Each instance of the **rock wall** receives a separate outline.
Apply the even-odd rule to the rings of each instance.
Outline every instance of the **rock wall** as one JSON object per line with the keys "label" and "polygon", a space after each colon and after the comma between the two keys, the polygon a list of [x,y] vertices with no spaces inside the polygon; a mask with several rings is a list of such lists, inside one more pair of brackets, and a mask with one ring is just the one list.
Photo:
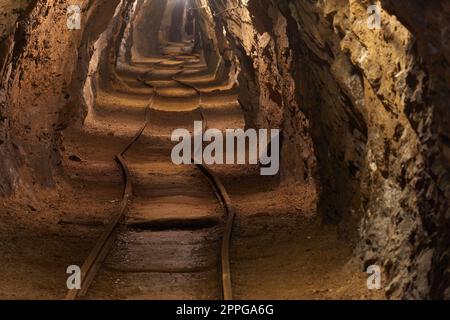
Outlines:
{"label": "rock wall", "polygon": [[[374,263],[383,266],[387,281],[385,290],[390,298],[449,298],[449,175],[449,110],[448,41],[449,5],[444,1],[366,1],[362,0],[306,1],[273,1],[251,0],[243,2],[230,0],[225,2],[208,1],[217,21],[222,24],[242,67],[241,83],[244,89],[241,99],[247,112],[247,122],[256,126],[280,127],[283,131],[283,181],[289,177],[302,180],[310,175],[315,176],[320,193],[318,208],[326,222],[339,223],[342,236],[353,241],[366,266]],[[371,29],[367,24],[373,13],[367,9],[375,3],[381,14],[381,29]]]}
{"label": "rock wall", "polygon": [[[72,1],[40,0],[42,1],[30,1],[18,17],[16,25],[11,24],[8,35],[8,46],[1,48],[2,66],[0,100],[0,113],[1,117],[0,136],[0,195],[7,195],[12,193],[31,205],[38,203],[39,190],[51,190],[54,186],[60,162],[58,148],[58,132],[68,124],[69,115],[82,111],[79,86],[85,80],[89,58],[92,53],[91,46],[107,26],[120,0]],[[77,4],[81,7],[81,30],[71,30],[67,27],[68,5]]]}
{"label": "rock wall", "polygon": [[55,121],[57,110],[56,106],[60,105],[63,85],[67,79],[67,75],[63,75],[66,67],[70,69],[65,63],[71,53],[68,34],[59,32],[52,32],[56,26],[66,22],[65,13],[54,1],[33,1],[20,15],[16,24],[10,31],[8,39],[8,46],[2,48],[3,64],[1,83],[2,90],[0,99],[1,103],[3,144],[5,161],[1,162],[1,193],[5,194],[17,189],[21,189],[21,193],[27,201],[33,201],[34,197],[33,186],[52,187],[52,160],[53,154],[51,146],[54,136],[50,133],[55,129],[51,127]]}
{"label": "rock wall", "polygon": [[[153,0],[138,0],[135,12],[132,18],[130,29],[132,33],[133,52],[134,58],[156,55],[159,51],[160,40],[159,27],[161,25],[167,5],[167,0],[161,0],[157,1]],[[153,17],[150,20],[149,17]]]}
{"label": "rock wall", "polygon": [[250,1],[247,6],[239,7],[238,1],[228,1],[226,5],[209,2],[216,19],[216,24],[222,26],[218,31],[218,38],[222,32],[227,38],[233,52],[239,60],[241,72],[239,76],[240,92],[239,99],[245,112],[247,127],[264,128],[278,128],[282,130],[282,181],[286,183],[297,181],[306,181],[310,179],[313,173],[315,165],[315,158],[309,133],[309,122],[299,107],[295,89],[297,63],[286,30],[288,22],[277,6],[269,2]]}
{"label": "rock wall", "polygon": [[[450,112],[448,107],[450,80],[449,26],[450,8],[448,1],[390,0],[371,1],[365,0],[239,0],[218,1],[197,0],[198,7],[210,5],[195,16],[206,46],[218,47],[219,54],[212,49],[209,59],[215,59],[220,55],[239,73],[240,99],[246,115],[247,126],[279,128],[283,131],[281,183],[303,182],[314,178],[320,193],[318,208],[325,222],[339,224],[342,236],[352,241],[365,266],[376,263],[382,266],[386,277],[386,293],[393,298],[450,298],[450,182]],[[83,92],[97,41],[103,35],[108,48],[102,52],[102,69],[107,72],[119,53],[119,40],[129,19],[145,28],[142,16],[128,16],[132,0],[78,0],[83,12],[82,30],[67,30],[67,7],[73,1],[37,0],[16,5],[11,1],[2,1],[0,64],[0,195],[15,193],[31,204],[36,201],[37,189],[51,189],[59,166],[58,132],[75,119],[82,119],[86,109]],[[367,24],[370,13],[366,10],[375,3],[381,10],[381,29],[370,29]],[[137,6],[146,10],[166,2],[138,1]],[[157,42],[139,49],[146,53],[156,49]]]}

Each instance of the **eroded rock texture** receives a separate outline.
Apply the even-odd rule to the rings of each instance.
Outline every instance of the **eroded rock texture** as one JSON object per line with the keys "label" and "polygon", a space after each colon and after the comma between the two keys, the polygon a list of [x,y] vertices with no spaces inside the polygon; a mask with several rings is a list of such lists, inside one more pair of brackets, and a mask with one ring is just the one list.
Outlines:
{"label": "eroded rock texture", "polygon": [[[223,25],[242,67],[241,81],[246,87],[240,98],[248,114],[248,122],[257,126],[282,127],[284,136],[283,165],[284,180],[290,178],[300,179],[314,173],[319,186],[321,197],[318,206],[326,221],[340,223],[342,235],[354,240],[367,265],[378,263],[384,266],[388,280],[387,294],[391,297],[419,298],[430,297],[449,297],[448,249],[449,149],[448,73],[448,34],[449,8],[445,1],[380,1],[376,3],[381,9],[381,29],[369,29],[367,23],[369,16],[368,7],[374,3],[367,1],[250,1],[244,3],[236,1],[218,2],[210,1],[216,19]],[[313,172],[315,157],[318,165]]]}
{"label": "eroded rock texture", "polygon": [[[59,171],[58,133],[67,123],[68,116],[83,111],[80,95],[88,69],[89,58],[95,51],[93,45],[109,24],[117,25],[118,19],[112,20],[119,2],[123,5],[121,11],[132,1],[91,1],[78,1],[82,12],[82,30],[69,30],[67,26],[67,7],[72,3],[68,1],[9,1],[5,14],[9,17],[8,24],[2,25],[2,45],[0,59],[1,72],[0,113],[1,122],[0,133],[0,154],[2,158],[0,165],[0,194],[8,194],[14,191],[28,203],[37,202],[38,189],[55,187],[55,176]],[[115,14],[120,15],[120,11]]]}
{"label": "eroded rock texture", "polygon": [[[392,0],[371,1],[365,0],[239,0],[218,1],[196,0],[195,22],[196,39],[211,49],[205,59],[212,60],[222,56],[240,85],[240,101],[245,112],[247,127],[280,128],[283,132],[281,182],[285,184],[314,179],[320,194],[318,208],[327,223],[339,224],[342,236],[353,242],[365,265],[378,264],[383,266],[387,280],[387,295],[394,298],[450,298],[450,213],[449,209],[450,115],[449,106],[450,68],[449,36],[450,8],[448,1]],[[98,86],[108,86],[119,81],[100,83],[95,74],[97,70],[115,78],[112,66],[122,54],[129,61],[131,55],[149,55],[159,48],[159,33],[148,34],[149,42],[132,33],[133,27],[144,29],[160,22],[167,9],[177,5],[174,1],[144,0],[78,0],[83,10],[82,30],[67,31],[66,9],[70,0],[24,1],[3,1],[0,52],[0,195],[16,192],[27,202],[35,201],[36,189],[53,187],[60,160],[58,132],[75,119],[81,121],[89,107],[89,100]],[[381,29],[369,29],[367,8],[375,3],[381,10]],[[172,19],[185,19],[179,9]]]}

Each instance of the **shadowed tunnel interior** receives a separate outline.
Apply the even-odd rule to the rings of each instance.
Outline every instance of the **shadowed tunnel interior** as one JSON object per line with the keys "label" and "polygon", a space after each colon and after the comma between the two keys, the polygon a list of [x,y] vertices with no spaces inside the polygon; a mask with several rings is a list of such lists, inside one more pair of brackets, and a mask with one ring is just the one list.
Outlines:
{"label": "shadowed tunnel interior", "polygon": [[[227,280],[236,299],[450,299],[450,187],[449,34],[450,7],[447,1],[385,0],[376,1],[228,0],[46,0],[20,1],[0,0],[0,257],[0,299],[63,299],[68,294],[68,266],[88,266],[92,253],[99,249],[80,299],[223,299]],[[251,132],[280,131],[263,144],[259,140],[244,139],[245,165],[221,139],[230,129]],[[181,164],[174,161],[174,148],[184,138],[180,131],[193,139]],[[368,270],[380,270],[380,287],[368,287]],[[279,139],[279,168],[273,176],[260,174],[274,163]],[[216,159],[208,163],[206,153],[201,154],[204,163],[193,164],[198,147]],[[272,163],[264,163],[260,153],[271,149]],[[258,161],[251,161],[251,150],[257,150]],[[379,18],[379,28],[368,25]],[[194,136],[206,140],[194,145]]]}

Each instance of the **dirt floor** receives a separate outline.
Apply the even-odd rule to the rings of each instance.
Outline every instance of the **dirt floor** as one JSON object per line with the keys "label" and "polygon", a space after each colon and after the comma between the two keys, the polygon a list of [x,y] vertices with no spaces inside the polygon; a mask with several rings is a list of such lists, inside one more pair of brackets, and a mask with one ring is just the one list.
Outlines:
{"label": "dirt floor", "polygon": [[235,197],[239,209],[233,237],[233,261],[234,289],[236,298],[243,299],[383,299],[383,293],[367,290],[367,275],[361,270],[361,266],[353,256],[348,244],[338,239],[336,227],[323,226],[315,214],[315,195],[313,185],[297,185],[277,189],[272,191]]}
{"label": "dirt floor", "polygon": [[[196,92],[179,85],[172,78],[180,64],[189,66],[184,79],[200,85],[208,82],[208,73],[196,55],[177,57],[175,52],[187,44],[168,44],[163,59],[145,80],[158,85],[158,97],[152,107],[151,124],[126,156],[131,172],[135,192],[124,221],[117,233],[117,239],[89,291],[86,299],[219,299],[218,255],[223,227],[223,212],[208,182],[195,166],[175,166],[170,160],[170,133],[176,128],[191,128],[195,119],[200,120]],[[67,266],[83,263],[109,219],[118,211],[123,189],[122,173],[113,158],[133,136],[142,124],[151,89],[135,78],[149,67],[143,62],[118,73],[129,87],[126,92],[101,90],[83,127],[71,127],[63,132],[63,172],[55,190],[40,192],[38,206],[23,206],[24,199],[3,199],[0,226],[0,299],[64,299],[66,292]],[[367,291],[366,275],[353,258],[348,244],[339,240],[335,228],[321,225],[315,210],[316,197],[314,186],[309,184],[278,187],[277,177],[261,177],[257,166],[212,166],[229,192],[237,211],[231,246],[232,280],[235,298],[240,299],[382,299],[382,292]],[[228,85],[209,84],[215,89],[205,95],[203,105],[209,126],[222,129],[244,127],[243,115],[236,102],[236,94]]]}
{"label": "dirt floor", "polygon": [[[239,210],[233,234],[232,253],[233,287],[236,299],[385,299],[382,291],[368,291],[366,285],[367,276],[353,257],[347,243],[338,240],[335,228],[322,226],[314,214],[314,194],[310,186],[294,186],[270,192],[232,196]],[[89,187],[76,184],[59,189],[61,196],[52,192],[40,208],[21,207],[12,199],[1,203],[7,209],[2,215],[0,246],[0,254],[3,258],[0,268],[0,299],[63,299],[66,293],[67,265],[77,264],[84,259],[94,244],[102,229],[102,222],[118,209],[120,194],[116,189]],[[120,285],[121,278],[111,279],[111,285]],[[80,193],[86,190],[85,197]]]}

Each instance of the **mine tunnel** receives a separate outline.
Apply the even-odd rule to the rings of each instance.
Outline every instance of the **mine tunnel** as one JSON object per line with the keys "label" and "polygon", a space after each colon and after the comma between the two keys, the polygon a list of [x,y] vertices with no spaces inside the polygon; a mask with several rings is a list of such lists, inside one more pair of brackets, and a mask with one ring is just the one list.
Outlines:
{"label": "mine tunnel", "polygon": [[0,299],[176,300],[319,299],[450,299],[450,182],[449,39],[450,6],[448,1],[390,0],[371,1],[235,0],[47,0],[22,1],[0,0],[0,275]]}

